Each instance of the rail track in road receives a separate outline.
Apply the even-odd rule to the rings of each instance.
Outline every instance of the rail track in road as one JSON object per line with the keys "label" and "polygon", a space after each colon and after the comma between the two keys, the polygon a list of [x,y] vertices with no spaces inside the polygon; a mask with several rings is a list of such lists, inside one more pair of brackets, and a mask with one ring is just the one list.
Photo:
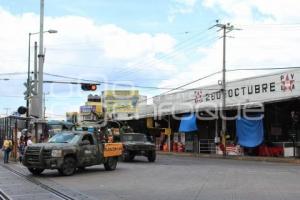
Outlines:
{"label": "rail track in road", "polygon": [[11,200],[11,198],[2,191],[0,189],[0,200]]}
{"label": "rail track in road", "polygon": [[[76,200],[76,198],[74,198],[55,189],[54,188],[47,185],[37,180],[33,177],[30,177],[6,165],[3,165],[1,164],[2,167],[8,170],[12,173],[36,185],[37,185],[42,188],[54,195],[60,198],[60,199],[67,200]],[[11,200],[11,198],[3,192],[0,189],[0,200]]]}

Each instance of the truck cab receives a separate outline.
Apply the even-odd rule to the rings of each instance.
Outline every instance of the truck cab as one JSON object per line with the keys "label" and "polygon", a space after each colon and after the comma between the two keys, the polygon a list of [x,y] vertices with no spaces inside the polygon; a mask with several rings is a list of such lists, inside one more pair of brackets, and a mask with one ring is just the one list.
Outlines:
{"label": "truck cab", "polygon": [[46,169],[57,169],[60,174],[68,176],[74,174],[77,169],[83,169],[86,167],[94,165],[103,164],[106,170],[115,170],[117,165],[118,158],[123,152],[122,144],[116,143],[104,143],[98,140],[97,135],[82,131],[72,131],[70,132],[62,132],[58,133],[49,139],[47,143],[40,143],[31,145],[26,148],[24,154],[23,165],[25,165],[32,174],[37,175],[42,173]]}

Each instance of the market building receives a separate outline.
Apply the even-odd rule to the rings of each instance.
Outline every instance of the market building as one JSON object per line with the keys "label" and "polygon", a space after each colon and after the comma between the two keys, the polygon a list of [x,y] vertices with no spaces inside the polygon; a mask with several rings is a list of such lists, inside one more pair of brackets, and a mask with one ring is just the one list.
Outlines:
{"label": "market building", "polygon": [[[299,121],[300,108],[299,104],[300,90],[300,70],[296,69],[267,75],[238,80],[226,83],[226,105],[225,109],[226,123],[226,135],[221,135],[221,124],[220,110],[222,110],[222,104],[221,85],[214,85],[187,90],[170,94],[155,97],[153,101],[153,112],[149,115],[149,108],[146,114],[137,118],[143,122],[148,117],[152,118],[155,122],[151,129],[155,136],[160,137],[160,150],[165,143],[168,143],[168,150],[183,151],[199,153],[224,153],[232,155],[241,154],[265,156],[298,156],[300,144]],[[172,128],[172,134],[168,136],[162,132],[163,128]],[[158,134],[154,129],[162,131]]]}

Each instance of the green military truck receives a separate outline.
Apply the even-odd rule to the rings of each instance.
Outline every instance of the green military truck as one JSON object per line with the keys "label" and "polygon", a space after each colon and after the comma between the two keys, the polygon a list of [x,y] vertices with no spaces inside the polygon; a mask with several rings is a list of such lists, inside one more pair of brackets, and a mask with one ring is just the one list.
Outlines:
{"label": "green military truck", "polygon": [[123,149],[124,147],[122,159],[126,162],[133,161],[136,155],[137,156],[143,156],[147,157],[149,162],[155,162],[156,158],[156,154],[155,145],[151,140],[151,139],[144,134],[138,133],[125,133],[120,135],[120,139],[123,144]]}
{"label": "green military truck", "polygon": [[57,169],[60,174],[67,176],[69,176],[75,173],[76,169],[83,169],[86,167],[94,165],[104,164],[105,170],[115,170],[117,165],[118,157],[122,155],[123,147],[121,143],[104,143],[98,140],[97,135],[81,131],[73,131],[71,132],[62,132],[55,135],[46,143],[40,143],[31,145],[26,148],[24,154],[23,165],[27,167],[30,172],[35,175],[39,175],[46,169]]}

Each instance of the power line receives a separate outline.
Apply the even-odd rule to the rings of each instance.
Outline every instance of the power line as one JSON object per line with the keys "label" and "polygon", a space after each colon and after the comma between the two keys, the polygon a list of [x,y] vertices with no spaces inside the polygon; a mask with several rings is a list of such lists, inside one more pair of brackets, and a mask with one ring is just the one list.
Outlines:
{"label": "power line", "polygon": [[[174,89],[172,88],[162,87],[148,86],[136,85],[130,84],[126,84],[110,82],[100,81],[84,79],[81,79],[73,77],[66,76],[53,74],[49,73],[43,73],[46,75],[55,77],[64,78],[70,79],[77,80],[85,81],[90,83],[90,82],[98,84],[102,84],[113,85],[123,87],[131,87],[147,89],[157,89],[165,90]],[[71,84],[77,84],[79,83],[73,82],[68,82]],[[50,81],[46,81],[49,83],[52,82]],[[55,81],[51,81],[53,82],[55,82]],[[64,83],[66,83],[65,81]]]}
{"label": "power line", "polygon": [[[207,29],[204,29],[204,30],[199,33],[198,33],[180,43],[176,45],[175,46],[174,48],[169,54],[160,56],[157,58],[151,58],[144,60],[146,59],[140,59],[139,61],[135,62],[133,66],[141,65],[146,66],[151,66],[156,63],[163,62],[160,60],[165,59],[169,59],[175,56],[170,56],[175,53],[182,49],[187,49],[185,48],[192,46],[188,44],[194,41],[193,40],[197,39],[197,37],[202,36],[203,33],[207,32]],[[121,74],[128,73],[134,70],[138,70],[136,69],[127,69],[120,72]],[[192,45],[195,46],[195,43]],[[154,60],[157,59],[158,59],[158,61]],[[82,66],[85,67],[89,67],[87,66]],[[205,38],[201,38],[201,40],[203,39]],[[98,67],[92,66],[96,68]],[[151,61],[150,63],[148,62]],[[75,66],[74,64],[73,66]],[[187,46],[188,45],[190,46]]]}
{"label": "power line", "polygon": [[[190,85],[197,82],[213,76],[222,72],[223,71],[219,71],[212,73],[203,77],[197,79],[187,83],[179,86],[175,88],[168,91],[162,93],[158,95],[153,96],[146,99],[138,102],[138,103],[147,102],[147,101],[156,97],[158,97],[164,95],[168,93],[179,89],[184,87],[188,85]],[[212,89],[215,90],[217,89]]]}
{"label": "power line", "polygon": [[8,76],[21,75],[27,74],[27,72],[13,72],[11,73],[0,73],[0,76]]}
{"label": "power line", "polygon": [[279,70],[294,69],[300,69],[300,66],[294,66],[290,67],[267,67],[255,68],[257,67],[249,68],[241,68],[231,69],[227,70],[227,72],[242,71],[258,71],[262,70],[260,71],[271,70]]}
{"label": "power line", "polygon": [[[212,37],[207,40],[207,38],[203,38],[197,43],[190,44],[188,45],[186,44],[176,49],[176,48],[167,54],[152,58],[145,61],[145,60],[141,62],[135,63],[135,64],[130,66],[130,70],[129,68],[125,73],[129,74],[132,70],[136,70],[131,67],[134,66],[142,65],[145,70],[146,67],[150,67],[156,64],[158,64],[175,57],[180,53],[179,51],[187,50],[191,50],[192,48],[198,46],[196,45],[200,45],[203,42],[211,41],[215,39],[215,37]],[[187,52],[188,51],[183,52],[186,54]]]}

